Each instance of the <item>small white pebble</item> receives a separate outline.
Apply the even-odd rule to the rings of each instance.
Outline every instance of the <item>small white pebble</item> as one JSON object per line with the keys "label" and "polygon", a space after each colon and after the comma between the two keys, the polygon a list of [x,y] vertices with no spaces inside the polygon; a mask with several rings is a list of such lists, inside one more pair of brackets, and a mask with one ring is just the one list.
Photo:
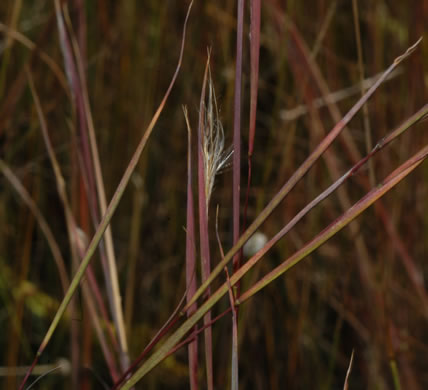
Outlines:
{"label": "small white pebble", "polygon": [[243,248],[243,252],[246,257],[250,257],[252,256],[260,250],[267,242],[267,237],[264,233],[258,232],[256,232],[245,244]]}

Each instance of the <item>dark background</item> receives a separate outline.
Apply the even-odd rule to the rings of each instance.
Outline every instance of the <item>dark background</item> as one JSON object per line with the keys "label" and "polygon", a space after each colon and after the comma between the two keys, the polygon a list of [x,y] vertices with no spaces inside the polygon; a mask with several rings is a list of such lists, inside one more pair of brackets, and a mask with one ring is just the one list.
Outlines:
{"label": "dark background", "polygon": [[[352,350],[355,354],[349,389],[397,389],[393,379],[399,377],[402,389],[416,390],[428,388],[427,304],[425,286],[428,234],[427,192],[428,166],[426,162],[380,201],[391,225],[388,230],[379,208],[372,207],[358,219],[353,229],[346,228],[308,258],[268,286],[240,309],[240,389],[342,389]],[[134,275],[133,304],[126,314],[131,358],[136,358],[175,308],[185,290],[185,230],[187,134],[181,105],[187,105],[194,133],[197,127],[198,107],[208,46],[212,51],[212,75],[228,146],[232,142],[236,45],[236,3],[230,0],[197,1],[191,10],[182,67],[175,85],[112,222],[122,296],[125,303],[130,274]],[[326,106],[292,118],[289,111],[322,95],[316,82],[296,49],[295,40],[285,21],[291,19],[331,93],[359,84],[360,78],[352,1],[292,1],[262,0],[259,101],[248,218],[251,222],[323,137],[321,131],[329,131],[336,122]],[[107,195],[110,199],[141,137],[168,86],[177,62],[188,1],[80,1],[68,2],[73,29],[82,54]],[[46,52],[65,74],[53,1],[0,1],[0,22],[22,33],[37,45],[33,52],[0,31],[0,157],[23,183],[52,229],[70,271],[70,250],[64,216],[25,70],[31,71],[47,122],[51,141],[64,176],[73,212],[80,227],[90,238],[94,231],[77,153],[81,143],[79,125],[66,82],[65,89],[39,55]],[[18,366],[30,364],[63,296],[57,270],[45,238],[32,214],[2,174],[0,182],[0,366]],[[425,39],[392,79],[382,85],[367,105],[372,141],[378,141],[426,103],[428,75],[427,1],[358,1],[359,18],[365,79],[383,71],[422,35]],[[243,281],[244,290],[322,230],[344,211],[339,195],[334,194],[311,212]],[[102,388],[101,379],[111,386],[111,379],[82,298],[79,294],[76,321],[80,336],[73,341],[80,346],[79,388]],[[338,177],[322,158],[260,229],[270,238],[307,203]],[[427,143],[426,121],[420,122],[373,159],[374,184],[379,182]],[[219,229],[224,249],[231,248],[232,200],[232,168],[217,177],[210,210],[211,247],[214,264],[220,257],[215,238],[215,206],[220,205]],[[140,389],[188,389],[187,351],[184,347],[142,380]],[[229,388],[231,339],[230,316],[213,325],[215,388]],[[249,7],[246,3],[243,64],[242,147],[242,183],[246,183],[249,109]],[[41,359],[43,364],[70,357],[70,318],[64,318]],[[352,152],[338,139],[329,149],[339,175],[353,165]],[[367,192],[369,170],[363,170],[343,187],[352,204]],[[362,110],[347,129],[359,155],[367,154]],[[39,389],[71,388],[70,378],[51,373],[36,385]],[[360,97],[359,92],[336,103],[342,117]],[[102,294],[107,301],[98,253],[92,263]],[[216,315],[229,306],[226,297],[213,311]],[[16,381],[3,379],[2,388],[15,388]],[[201,385],[205,384],[201,336]],[[412,278],[420,281],[418,291]]]}

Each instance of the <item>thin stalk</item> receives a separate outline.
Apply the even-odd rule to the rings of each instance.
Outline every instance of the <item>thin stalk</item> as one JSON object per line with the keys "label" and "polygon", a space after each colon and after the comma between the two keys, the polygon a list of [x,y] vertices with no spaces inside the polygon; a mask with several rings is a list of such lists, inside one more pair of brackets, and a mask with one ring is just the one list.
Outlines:
{"label": "thin stalk", "polygon": [[[235,303],[235,296],[234,291],[230,283],[230,278],[228,268],[224,266],[224,270],[226,275],[226,280],[228,287],[229,297],[229,301],[232,314],[232,345],[231,352],[232,350],[231,365],[231,390],[239,390],[239,376],[238,365],[239,361],[238,346],[238,312],[237,307]],[[218,219],[219,207],[217,204],[216,215],[216,235],[220,253],[222,260],[224,257],[224,253],[219,234],[218,227]]]}
{"label": "thin stalk", "polygon": [[[233,148],[234,152],[233,157],[233,182],[232,187],[233,209],[233,241],[234,245],[238,242],[240,234],[240,193],[241,161],[241,104],[242,82],[242,63],[243,41],[244,11],[245,0],[237,0],[237,30],[236,53],[235,87],[234,108],[234,121],[233,144]],[[241,253],[236,251],[233,262],[234,266],[234,270],[238,269],[240,265]]]}
{"label": "thin stalk", "polygon": [[[192,137],[190,124],[188,119],[187,110],[184,106],[183,109],[186,122],[188,134],[187,167],[187,191],[186,222],[186,279],[187,291],[186,298],[188,303],[196,291],[197,286],[196,273],[195,229],[194,222],[194,208],[193,201],[192,178],[192,167],[191,144]],[[196,337],[188,346],[189,367],[190,389],[193,390],[198,390],[198,340]],[[196,301],[187,311],[187,316],[190,317],[197,309]],[[197,330],[196,326],[193,330]]]}
{"label": "thin stalk", "polygon": [[[257,101],[258,91],[259,69],[260,39],[260,29],[261,7],[260,0],[251,0],[251,27],[250,40],[251,70],[250,80],[251,84],[250,89],[250,109],[249,130],[248,153],[248,174],[243,217],[243,229],[245,229],[247,222],[247,214],[252,172],[252,159],[254,148],[254,143],[256,127]],[[239,296],[239,286],[238,284],[237,289]]]}
{"label": "thin stalk", "polygon": [[[358,0],[352,0],[352,4],[354,20],[354,24],[356,41],[357,45],[358,61],[358,67],[360,79],[360,85],[361,95],[365,94],[364,93],[364,87],[363,83],[364,79],[364,64],[362,47],[361,38],[361,34],[359,20]],[[367,103],[362,108],[364,129],[366,146],[366,150],[367,152],[371,150],[373,145],[372,139],[368,109]],[[369,169],[369,175],[370,183],[373,187],[376,181],[374,167],[371,161],[368,165]]]}

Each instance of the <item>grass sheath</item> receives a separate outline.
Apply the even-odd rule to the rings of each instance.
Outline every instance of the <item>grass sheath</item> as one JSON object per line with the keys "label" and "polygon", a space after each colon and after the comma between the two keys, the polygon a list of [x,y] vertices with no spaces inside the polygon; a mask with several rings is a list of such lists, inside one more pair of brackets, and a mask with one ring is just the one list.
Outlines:
{"label": "grass sheath", "polygon": [[[189,301],[195,292],[197,287],[196,272],[196,254],[195,243],[196,241],[194,221],[193,191],[192,188],[192,168],[191,145],[192,135],[186,107],[183,108],[188,134],[188,144],[187,175],[187,195],[186,218],[186,283],[187,287],[186,300]],[[198,390],[198,341],[197,338],[189,344],[188,347],[190,390]],[[197,310],[197,304],[195,303],[187,310],[187,316],[189,317]],[[196,326],[193,330],[197,330]]]}

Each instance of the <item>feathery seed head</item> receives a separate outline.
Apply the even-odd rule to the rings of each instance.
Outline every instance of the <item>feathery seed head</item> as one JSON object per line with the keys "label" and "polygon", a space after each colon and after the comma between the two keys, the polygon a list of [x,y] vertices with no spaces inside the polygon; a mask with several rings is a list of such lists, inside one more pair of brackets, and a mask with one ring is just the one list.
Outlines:
{"label": "feathery seed head", "polygon": [[227,166],[233,153],[231,148],[224,149],[224,131],[223,126],[220,120],[214,86],[212,81],[210,69],[208,67],[208,89],[204,113],[205,113],[202,142],[202,147],[204,163],[205,183],[205,190],[207,209],[214,185],[215,177],[223,169]]}

